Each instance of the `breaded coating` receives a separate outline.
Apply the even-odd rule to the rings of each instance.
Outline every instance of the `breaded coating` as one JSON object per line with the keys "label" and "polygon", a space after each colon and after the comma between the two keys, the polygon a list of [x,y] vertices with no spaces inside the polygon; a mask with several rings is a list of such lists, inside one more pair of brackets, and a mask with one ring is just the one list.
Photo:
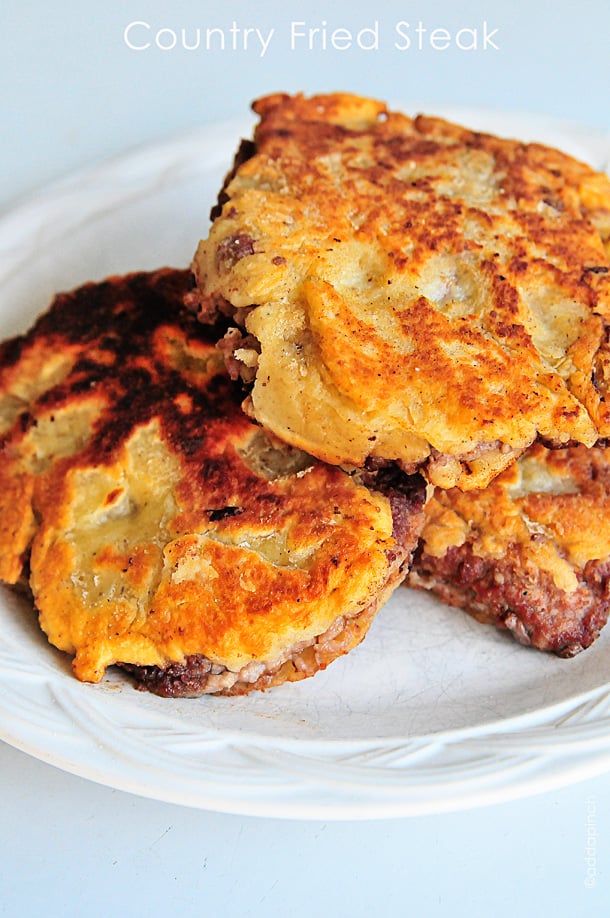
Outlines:
{"label": "breaded coating", "polygon": [[357,467],[393,461],[409,472],[420,467],[437,487],[482,488],[537,439],[558,447],[574,441],[591,446],[610,435],[608,316],[610,312],[608,240],[610,233],[610,183],[608,178],[557,150],[474,132],[436,118],[391,113],[382,102],[344,94],[303,97],[275,94],[253,105],[260,118],[253,141],[243,144],[223,189],[208,237],[200,242],[193,264],[198,290],[193,302],[205,322],[224,316],[229,369],[252,385],[245,409],[275,436],[332,464]]}
{"label": "breaded coating", "polygon": [[59,296],[28,334],[4,343],[0,367],[2,419],[2,580],[13,583],[27,576],[42,628],[53,645],[73,656],[74,673],[82,681],[99,682],[112,664],[123,664],[145,687],[166,695],[243,692],[310,676],[362,640],[379,606],[399,582],[410,561],[423,521],[424,483],[421,477],[389,474],[350,475],[270,438],[241,411],[242,390],[228,378],[213,329],[207,335],[183,302],[192,282],[188,271],[164,270],[112,278]]}
{"label": "breaded coating", "polygon": [[537,443],[481,492],[437,491],[427,506],[425,527],[407,585],[431,590],[447,603],[464,608],[482,622],[488,622],[509,630],[519,642],[570,657],[589,646],[598,636],[607,619],[610,608],[610,449],[575,447],[550,451]]}

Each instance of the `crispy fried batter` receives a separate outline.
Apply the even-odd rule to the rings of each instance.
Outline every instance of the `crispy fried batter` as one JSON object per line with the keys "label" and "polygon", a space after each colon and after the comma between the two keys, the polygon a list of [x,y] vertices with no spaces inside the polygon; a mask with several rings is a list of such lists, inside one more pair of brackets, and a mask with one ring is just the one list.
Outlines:
{"label": "crispy fried batter", "polygon": [[437,491],[426,509],[426,524],[407,585],[432,590],[446,602],[464,608],[480,620],[510,630],[519,642],[570,657],[592,643],[606,622],[610,608],[610,450],[577,446],[551,452],[538,443],[481,492]]}
{"label": "crispy fried batter", "polygon": [[608,241],[610,233],[610,182],[587,166],[555,150],[481,134],[429,117],[408,118],[373,100],[340,94],[308,98],[275,94],[253,105],[260,118],[252,146],[243,148],[222,192],[209,237],[200,243],[194,261],[201,317],[231,316],[246,338],[234,334],[226,348],[254,382],[246,407],[263,426],[287,442],[332,463],[362,467],[370,458],[397,461],[407,470],[426,465],[428,478],[440,487],[481,488],[539,437],[553,446],[575,441],[591,446],[610,433],[608,319],[610,300]]}
{"label": "crispy fried batter", "polygon": [[53,645],[74,656],[74,671],[79,680],[100,681],[109,665],[123,663],[149,687],[163,694],[235,693],[312,675],[362,639],[379,604],[398,583],[415,547],[423,518],[424,483],[418,476],[387,482],[382,475],[356,478],[272,440],[240,411],[241,394],[228,377],[212,330],[208,337],[182,303],[190,282],[188,272],[166,270],[89,284],[59,298],[28,334],[5,344],[2,353],[2,476],[4,511],[0,539],[4,580],[15,583],[29,560],[30,584],[42,627]]}

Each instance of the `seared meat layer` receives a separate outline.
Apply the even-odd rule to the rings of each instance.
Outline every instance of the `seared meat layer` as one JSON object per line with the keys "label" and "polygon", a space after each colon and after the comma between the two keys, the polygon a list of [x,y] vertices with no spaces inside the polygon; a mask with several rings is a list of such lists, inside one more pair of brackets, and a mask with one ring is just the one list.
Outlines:
{"label": "seared meat layer", "polygon": [[589,646],[598,636],[610,612],[610,449],[578,447],[551,451],[537,444],[482,492],[437,491],[428,506],[422,537],[407,584],[432,591],[445,602],[463,608],[480,620],[510,631],[519,642],[570,657]]}

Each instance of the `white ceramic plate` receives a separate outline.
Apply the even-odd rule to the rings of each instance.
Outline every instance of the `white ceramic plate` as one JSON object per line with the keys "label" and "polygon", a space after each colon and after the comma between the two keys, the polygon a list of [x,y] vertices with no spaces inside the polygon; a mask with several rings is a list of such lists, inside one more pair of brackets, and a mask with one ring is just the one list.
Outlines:
{"label": "white ceramic plate", "polygon": [[[589,777],[610,768],[610,630],[588,651],[568,661],[518,647],[511,639],[428,597],[400,588],[377,618],[364,644],[312,680],[237,699],[165,700],[137,692],[116,673],[99,686],[81,685],[71,675],[69,660],[46,643],[31,608],[8,591],[0,593],[0,737],[39,758],[74,773],[126,791],[191,806],[245,814],[324,819],[402,816],[470,807],[525,795]],[[241,133],[250,134],[249,123],[216,127],[102,163],[33,197],[0,221],[0,336],[22,331],[57,291],[113,273],[189,263],[200,235],[206,232],[208,213]],[[601,168],[610,156],[610,138],[566,124],[507,114],[447,111],[449,115],[478,128],[553,143]]]}

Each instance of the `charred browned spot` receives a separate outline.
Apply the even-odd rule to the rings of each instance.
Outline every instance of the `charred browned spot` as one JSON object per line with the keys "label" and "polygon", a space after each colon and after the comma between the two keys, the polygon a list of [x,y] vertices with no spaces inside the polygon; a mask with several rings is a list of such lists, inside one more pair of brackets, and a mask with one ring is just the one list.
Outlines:
{"label": "charred browned spot", "polygon": [[221,507],[210,511],[209,516],[210,521],[213,522],[219,521],[229,517],[238,515],[244,512],[242,507],[232,506]]}
{"label": "charred browned spot", "polygon": [[542,202],[548,206],[559,212],[564,211],[564,204],[562,200],[558,197],[550,195],[542,199]]}
{"label": "charred browned spot", "polygon": [[223,185],[218,195],[217,204],[212,207],[210,214],[210,219],[213,220],[220,216],[224,204],[228,202],[229,197],[225,190],[235,175],[239,167],[254,155],[256,151],[256,146],[252,141],[246,140],[242,140],[234,158],[233,166],[225,178]]}
{"label": "charred browned spot", "polygon": [[511,271],[516,274],[525,274],[528,269],[528,263],[526,259],[517,257],[517,258],[512,259],[509,266]]}

